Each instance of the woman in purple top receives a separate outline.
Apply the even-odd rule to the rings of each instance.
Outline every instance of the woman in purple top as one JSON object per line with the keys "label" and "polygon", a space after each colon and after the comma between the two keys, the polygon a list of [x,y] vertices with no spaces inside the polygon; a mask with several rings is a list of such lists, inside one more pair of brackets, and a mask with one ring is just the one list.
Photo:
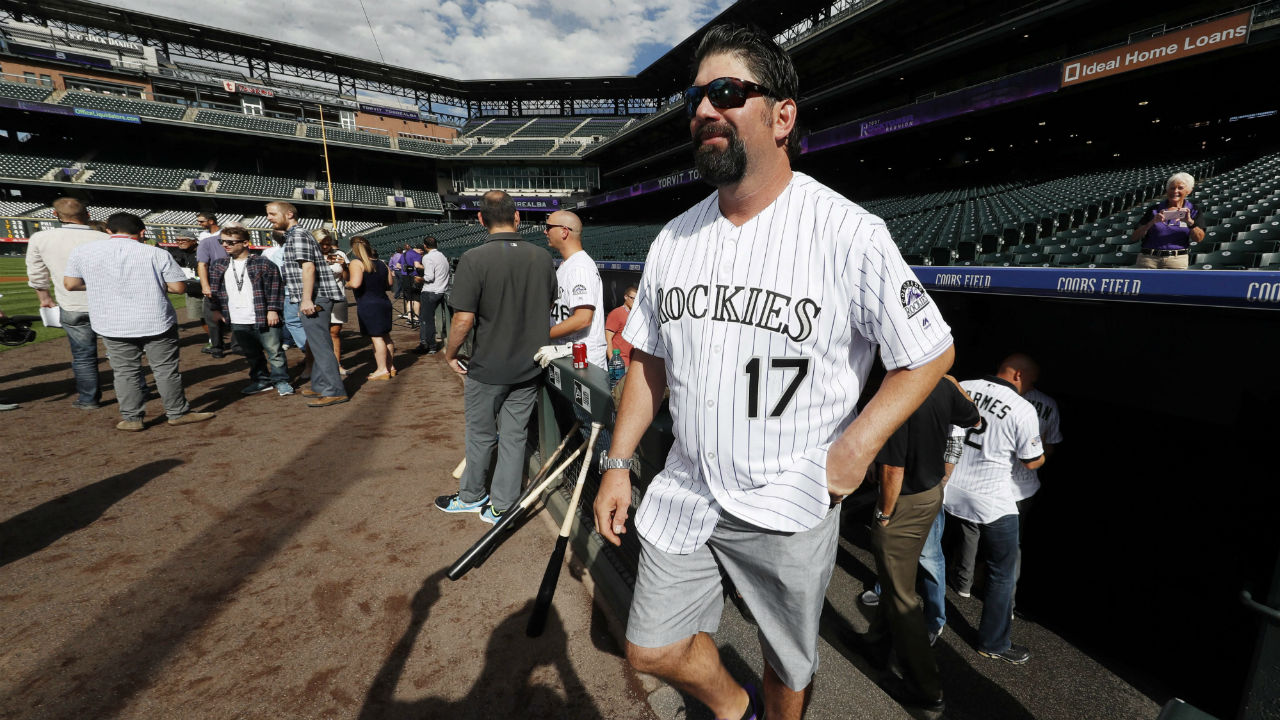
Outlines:
{"label": "woman in purple top", "polygon": [[1187,198],[1193,189],[1195,182],[1192,176],[1184,172],[1179,172],[1170,177],[1166,185],[1166,199],[1146,211],[1132,237],[1133,242],[1142,241],[1142,248],[1135,267],[1142,269],[1187,269],[1189,257],[1189,246],[1203,239],[1204,231],[1199,222],[1200,212]]}

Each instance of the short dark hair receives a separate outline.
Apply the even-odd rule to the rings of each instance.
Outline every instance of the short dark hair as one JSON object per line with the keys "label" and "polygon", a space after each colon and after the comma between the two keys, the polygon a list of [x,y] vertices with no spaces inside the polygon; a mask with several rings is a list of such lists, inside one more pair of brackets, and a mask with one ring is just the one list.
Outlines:
{"label": "short dark hair", "polygon": [[514,200],[508,193],[500,190],[492,190],[485,193],[480,204],[480,216],[487,228],[500,227],[509,227],[515,225],[515,217],[517,210]]}
{"label": "short dark hair", "polygon": [[437,249],[438,245],[436,238],[429,236],[423,240],[423,244],[425,248],[430,249]]}
{"label": "short dark hair", "polygon": [[[692,75],[696,75],[698,68],[706,57],[719,54],[731,54],[741,60],[755,77],[756,81],[770,90],[773,94],[767,97],[775,102],[787,99],[798,101],[799,80],[790,56],[774,40],[770,35],[757,27],[732,24],[722,24],[711,27],[700,42],[695,54]],[[793,158],[798,156],[800,149],[800,133],[798,125],[793,128],[786,141],[788,154]]]}
{"label": "short dark hair", "polygon": [[213,212],[203,211],[197,214],[197,219],[204,218],[216,224],[217,224],[217,220],[216,216]]}
{"label": "short dark hair", "polygon": [[108,217],[106,222],[108,230],[112,233],[131,235],[142,235],[145,231],[145,224],[141,218],[133,214],[125,212],[118,212]]}
{"label": "short dark hair", "polygon": [[241,227],[228,227],[222,229],[220,233],[220,237],[236,237],[248,243],[250,239],[250,234],[247,228]]}

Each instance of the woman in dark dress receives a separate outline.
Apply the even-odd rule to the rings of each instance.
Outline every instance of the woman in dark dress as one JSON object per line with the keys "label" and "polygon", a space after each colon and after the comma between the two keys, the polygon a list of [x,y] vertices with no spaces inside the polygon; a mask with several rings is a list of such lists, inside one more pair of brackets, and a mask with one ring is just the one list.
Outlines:
{"label": "woman in dark dress", "polygon": [[397,374],[392,361],[394,346],[390,337],[393,307],[386,293],[393,280],[390,270],[385,263],[377,259],[376,253],[364,237],[355,235],[351,240],[350,278],[346,284],[353,290],[357,304],[357,314],[362,334],[371,338],[377,370],[368,376],[369,380],[388,380]]}

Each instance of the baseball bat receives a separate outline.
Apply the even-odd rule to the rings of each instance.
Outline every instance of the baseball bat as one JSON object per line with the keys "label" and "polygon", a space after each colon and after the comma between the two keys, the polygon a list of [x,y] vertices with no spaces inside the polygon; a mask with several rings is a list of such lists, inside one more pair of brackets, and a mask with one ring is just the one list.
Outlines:
{"label": "baseball bat", "polygon": [[452,473],[453,479],[460,479],[462,475],[465,470],[466,464],[466,459],[465,456],[455,468]]}
{"label": "baseball bat", "polygon": [[565,434],[560,444],[535,475],[530,485],[511,508],[495,523],[493,527],[470,548],[459,557],[446,573],[448,578],[456,581],[474,567],[479,567],[496,548],[498,540],[502,532],[524,514],[542,494],[546,488],[550,487],[581,453],[585,445],[581,445],[553,472],[543,480],[543,476],[551,467],[564,449],[570,438],[577,435],[579,424],[575,423],[570,432]]}
{"label": "baseball bat", "polygon": [[527,637],[539,637],[543,632],[558,582],[561,567],[563,563],[571,528],[590,465],[595,442],[602,427],[600,423],[593,422],[590,437],[585,446],[587,451],[582,463],[575,486],[556,544],[545,571],[526,630]]}

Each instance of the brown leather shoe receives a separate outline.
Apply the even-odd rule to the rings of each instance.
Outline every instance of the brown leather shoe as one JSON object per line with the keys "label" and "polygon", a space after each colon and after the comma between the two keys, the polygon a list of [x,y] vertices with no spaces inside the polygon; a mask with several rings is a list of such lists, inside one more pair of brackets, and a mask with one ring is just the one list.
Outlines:
{"label": "brown leather shoe", "polygon": [[327,407],[333,405],[345,403],[349,401],[349,396],[321,396],[307,403],[307,407]]}
{"label": "brown leather shoe", "polygon": [[123,431],[134,432],[142,431],[144,428],[144,423],[140,420],[123,420],[117,423],[116,428]]}
{"label": "brown leather shoe", "polygon": [[300,390],[300,394],[305,397],[310,397],[314,398],[321,397],[319,393],[309,388]]}

